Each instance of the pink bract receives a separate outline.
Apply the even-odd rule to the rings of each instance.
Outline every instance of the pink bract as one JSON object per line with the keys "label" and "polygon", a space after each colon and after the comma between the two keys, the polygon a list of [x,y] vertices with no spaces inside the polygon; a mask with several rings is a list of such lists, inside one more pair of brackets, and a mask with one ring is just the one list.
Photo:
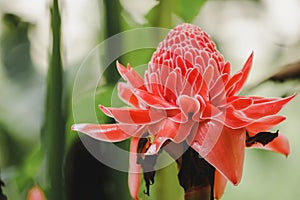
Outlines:
{"label": "pink bract", "polygon": [[[132,108],[110,108],[100,105],[99,107],[106,115],[115,119],[119,123],[102,125],[88,124],[79,124],[72,126],[73,130],[79,131],[99,140],[115,142],[127,139],[132,137],[130,151],[136,153],[139,140],[145,132],[149,133],[153,140],[148,142],[144,155],[155,155],[169,141],[179,144],[185,142],[216,169],[215,176],[215,198],[220,198],[223,194],[227,179],[234,184],[238,184],[242,177],[245,143],[247,137],[254,137],[257,133],[268,131],[286,118],[277,114],[295,95],[284,98],[266,98],[254,96],[239,96],[238,93],[245,83],[251,67],[253,58],[253,52],[247,59],[241,71],[235,74],[231,74],[230,63],[225,61],[223,57],[218,51],[213,41],[201,28],[191,24],[182,24],[172,29],[154,53],[143,78],[130,66],[125,67],[117,62],[118,70],[127,83],[119,83],[118,92],[121,99]],[[271,150],[285,155],[289,155],[289,145],[287,140],[284,136],[280,135],[265,145],[256,142],[246,146],[251,146]],[[132,197],[138,200],[138,194],[140,177],[139,173],[129,173],[129,186]],[[136,172],[141,168],[134,153],[130,159],[130,170]]]}

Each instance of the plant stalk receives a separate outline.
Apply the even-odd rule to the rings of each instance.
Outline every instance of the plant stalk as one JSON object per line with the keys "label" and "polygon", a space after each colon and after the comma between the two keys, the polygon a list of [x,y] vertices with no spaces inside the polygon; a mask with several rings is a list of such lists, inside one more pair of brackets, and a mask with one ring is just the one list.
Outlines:
{"label": "plant stalk", "polygon": [[190,148],[189,147],[182,156],[181,160],[177,161],[179,162],[180,170],[178,176],[180,184],[184,189],[185,193],[185,200],[214,200],[214,176],[215,170],[213,166],[208,163],[205,159],[201,158],[197,152]]}
{"label": "plant stalk", "polygon": [[51,17],[52,39],[53,37],[52,46],[52,52],[50,57],[49,66],[47,77],[47,88],[45,114],[45,122],[43,135],[44,143],[46,150],[46,173],[47,181],[49,181],[49,187],[47,190],[47,200],[53,200],[64,199],[63,176],[63,164],[65,145],[65,120],[63,116],[62,100],[63,92],[63,71],[61,53],[61,20],[58,2],[58,0],[53,0],[53,4],[51,10]]}

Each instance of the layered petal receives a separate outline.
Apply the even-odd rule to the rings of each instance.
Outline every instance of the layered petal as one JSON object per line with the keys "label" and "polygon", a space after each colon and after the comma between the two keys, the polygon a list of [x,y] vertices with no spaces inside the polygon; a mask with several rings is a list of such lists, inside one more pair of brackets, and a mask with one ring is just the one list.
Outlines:
{"label": "layered petal", "polygon": [[88,135],[93,138],[99,140],[109,142],[117,142],[122,141],[131,137],[132,136],[141,134],[143,127],[136,125],[115,124],[106,124],[102,125],[98,124],[74,124],[71,129],[74,131],[78,131]]}
{"label": "layered petal", "polygon": [[182,122],[186,122],[191,119],[192,119],[194,115],[198,113],[200,109],[200,104],[197,99],[189,97],[190,96],[185,95],[181,95],[177,100],[177,105],[180,107],[182,116],[181,115]]}
{"label": "layered petal", "polygon": [[166,141],[169,140],[173,140],[178,132],[178,130],[179,124],[174,122],[170,120],[164,120],[164,121],[161,125],[160,130],[158,130],[156,135],[155,136],[154,140],[150,146],[146,153],[146,155],[150,155],[157,154],[158,152]]}
{"label": "layered petal", "polygon": [[152,109],[144,110],[139,109],[121,108],[108,108],[101,105],[98,107],[108,116],[112,117],[116,120],[121,123],[130,124],[141,124],[139,125],[151,124],[159,121],[165,118],[166,117],[166,113],[157,111],[157,110]]}
{"label": "layered petal", "polygon": [[218,122],[211,120],[207,120],[203,122],[198,125],[196,134],[189,134],[187,141],[188,144],[203,157],[205,157],[214,147],[219,139],[220,136],[223,130],[223,125]]}
{"label": "layered petal", "polygon": [[285,120],[285,117],[276,115],[266,116],[262,116],[261,118],[255,119],[247,117],[243,112],[236,111],[231,108],[228,108],[226,114],[226,118],[224,124],[228,127],[233,129],[237,129],[247,127],[247,129],[251,130],[251,132],[259,132],[268,130],[274,126]]}
{"label": "layered petal", "polygon": [[261,132],[268,131],[274,127],[276,125],[280,123],[286,119],[285,117],[276,115],[271,115],[273,116],[267,116],[260,119],[251,124],[246,127],[248,131],[248,132],[252,133],[256,133]]}
{"label": "layered petal", "polygon": [[137,88],[145,89],[144,85],[144,81],[140,75],[132,68],[128,65],[127,69],[121,64],[117,61],[116,66],[117,64],[117,68],[120,74],[132,87]]}
{"label": "layered petal", "polygon": [[234,93],[235,85],[242,79],[243,73],[241,72],[237,72],[239,73],[234,74],[227,82],[225,86],[225,91],[227,92],[227,96],[229,96],[229,97],[233,95]]}
{"label": "layered petal", "polygon": [[169,110],[172,109],[178,109],[178,106],[173,105],[175,104],[170,103],[167,101],[158,96],[151,94],[146,91],[137,89],[134,92],[140,99],[142,101],[149,106],[154,107],[152,108],[163,109]]}
{"label": "layered petal", "polygon": [[243,110],[247,108],[252,105],[253,105],[253,100],[251,98],[245,97],[239,97],[232,99],[232,101],[228,102],[227,106],[231,106],[236,110]]}
{"label": "layered petal", "polygon": [[290,101],[297,95],[295,93],[294,95],[284,98],[275,98],[268,100],[266,99],[265,101],[258,103],[254,102],[254,104],[247,109],[242,112],[247,116],[247,117],[256,119],[259,118],[269,115],[273,115],[278,113],[283,107],[285,105]]}
{"label": "layered petal", "polygon": [[[235,185],[239,183],[241,179],[243,166],[244,157],[245,139],[245,129],[232,130],[224,127],[222,133],[221,133],[217,142],[208,154],[203,157],[205,159],[213,166],[224,176],[229,180]],[[198,150],[194,148],[196,151]]]}
{"label": "layered petal", "polygon": [[235,86],[234,91],[233,89],[234,93],[231,95],[233,95],[239,92],[244,85],[246,81],[250,71],[252,65],[253,57],[254,53],[252,52],[250,56],[248,58],[242,70],[242,76],[239,81]]}
{"label": "layered petal", "polygon": [[118,94],[121,99],[126,103],[134,107],[139,108],[140,106],[139,100],[138,99],[134,93],[132,92],[132,88],[127,85],[127,84],[120,82],[118,85]]}

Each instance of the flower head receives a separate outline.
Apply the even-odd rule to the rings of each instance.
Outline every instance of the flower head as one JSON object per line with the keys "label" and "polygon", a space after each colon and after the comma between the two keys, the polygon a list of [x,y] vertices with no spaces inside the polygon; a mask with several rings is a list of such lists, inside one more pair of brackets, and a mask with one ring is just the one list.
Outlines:
{"label": "flower head", "polygon": [[[144,75],[144,79],[129,66],[125,67],[117,62],[118,70],[127,83],[119,83],[118,92],[121,99],[132,108],[110,108],[100,105],[99,107],[106,115],[115,119],[118,123],[105,125],[83,124],[74,125],[73,129],[84,133],[99,140],[115,142],[127,139],[132,137],[130,151],[141,153],[142,157],[130,156],[130,170],[137,172],[149,156],[155,156],[166,144],[186,144],[195,151],[211,165],[215,168],[215,197],[218,198],[222,195],[227,179],[234,184],[239,184],[242,174],[244,155],[244,147],[249,146],[267,149],[287,155],[289,154],[289,147],[287,139],[278,133],[267,132],[276,125],[283,121],[285,117],[276,115],[295,95],[284,98],[266,98],[254,96],[239,96],[238,93],[245,83],[252,64],[253,52],[249,57],[240,72],[232,75],[230,71],[230,63],[225,61],[223,57],[218,51],[213,41],[201,28],[190,24],[183,24],[174,28],[159,45],[152,58]],[[139,181],[139,173],[129,173],[129,183],[131,195],[137,200]],[[148,182],[153,180],[154,174],[148,174]],[[156,160],[152,159],[154,165]],[[172,150],[168,152],[172,154]]]}

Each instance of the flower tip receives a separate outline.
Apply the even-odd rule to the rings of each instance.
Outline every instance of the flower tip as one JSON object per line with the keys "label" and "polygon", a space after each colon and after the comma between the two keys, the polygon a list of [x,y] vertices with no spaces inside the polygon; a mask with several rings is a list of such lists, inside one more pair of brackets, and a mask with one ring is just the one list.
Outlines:
{"label": "flower tip", "polygon": [[239,176],[239,174],[235,174],[230,177],[227,177],[234,186],[236,186],[240,183],[241,179],[241,174],[242,176],[241,172]]}
{"label": "flower tip", "polygon": [[112,117],[113,116],[111,111],[107,108],[104,106],[100,104],[99,103],[98,108],[106,115]]}
{"label": "flower tip", "polygon": [[120,75],[124,78],[124,76],[127,72],[127,69],[120,63],[118,62],[120,61],[116,61],[116,63],[117,69]]}
{"label": "flower tip", "polygon": [[71,127],[72,132],[73,131],[76,131],[76,124],[73,124]]}
{"label": "flower tip", "polygon": [[45,198],[43,190],[38,186],[35,186],[33,187],[29,190],[27,194],[27,198],[25,199],[30,200],[46,200],[46,198]]}
{"label": "flower tip", "polygon": [[297,96],[297,93],[295,93],[290,96],[286,96],[288,97],[282,98],[286,100],[285,104],[289,102]]}
{"label": "flower tip", "polygon": [[79,124],[74,124],[71,126],[71,130],[74,131],[80,131],[82,129],[83,125]]}
{"label": "flower tip", "polygon": [[295,93],[291,96],[292,98],[291,99],[295,98],[297,95],[297,93]]}
{"label": "flower tip", "polygon": [[252,49],[250,56],[248,57],[248,61],[249,60],[251,64],[250,64],[251,66],[253,61],[254,55],[254,51]]}
{"label": "flower tip", "polygon": [[289,153],[286,153],[285,156],[287,159],[289,155]]}
{"label": "flower tip", "polygon": [[106,109],[107,110],[103,105],[99,104],[98,107],[101,111],[105,113]]}
{"label": "flower tip", "polygon": [[128,62],[127,67],[128,70],[132,70],[132,68],[130,64]]}
{"label": "flower tip", "polygon": [[254,56],[254,52],[252,49],[251,53],[246,62],[249,66],[250,68],[252,65],[252,64]]}

